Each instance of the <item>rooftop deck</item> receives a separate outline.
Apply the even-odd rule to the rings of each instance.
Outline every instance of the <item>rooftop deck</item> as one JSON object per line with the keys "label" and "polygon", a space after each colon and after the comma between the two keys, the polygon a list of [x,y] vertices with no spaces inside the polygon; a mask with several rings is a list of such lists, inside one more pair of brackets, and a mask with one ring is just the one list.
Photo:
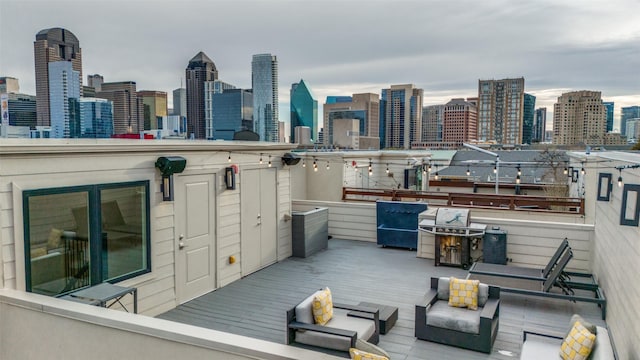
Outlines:
{"label": "rooftop deck", "polygon": [[290,258],[259,271],[233,283],[182,305],[157,317],[174,321],[280,343],[285,343],[285,311],[322,286],[330,286],[335,302],[355,304],[361,301],[398,306],[399,310],[398,321],[389,333],[381,336],[379,345],[391,354],[392,360],[407,360],[453,358],[476,359],[519,359],[523,329],[541,332],[564,332],[572,313],[578,313],[598,325],[604,325],[599,308],[595,304],[573,303],[567,301],[506,294],[501,294],[500,323],[499,333],[491,354],[485,354],[420,340],[414,338],[414,302],[426,292],[429,278],[433,276],[447,276],[466,277],[468,271],[451,267],[434,267],[433,260],[417,258],[415,252],[402,249],[382,248],[373,243],[332,239],[327,250],[307,258]]}

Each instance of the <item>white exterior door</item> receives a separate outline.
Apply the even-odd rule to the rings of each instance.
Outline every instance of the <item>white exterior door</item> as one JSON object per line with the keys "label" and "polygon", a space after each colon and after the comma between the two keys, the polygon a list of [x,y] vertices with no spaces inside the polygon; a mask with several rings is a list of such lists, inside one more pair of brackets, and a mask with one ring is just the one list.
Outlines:
{"label": "white exterior door", "polygon": [[216,251],[215,224],[215,177],[212,173],[203,175],[191,175],[175,176],[175,212],[176,230],[175,248],[176,254],[176,292],[178,303],[183,303],[216,289],[216,266],[215,255]]}
{"label": "white exterior door", "polygon": [[276,169],[269,168],[265,169],[255,169],[243,170],[241,174],[241,267],[243,277],[263,267],[276,262],[277,258],[277,190]]}

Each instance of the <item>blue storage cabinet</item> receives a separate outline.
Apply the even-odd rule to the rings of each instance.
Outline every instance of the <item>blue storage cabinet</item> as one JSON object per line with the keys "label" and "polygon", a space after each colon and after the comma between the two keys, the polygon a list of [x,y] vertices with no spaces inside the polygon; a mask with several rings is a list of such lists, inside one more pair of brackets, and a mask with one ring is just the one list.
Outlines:
{"label": "blue storage cabinet", "polygon": [[376,201],[377,231],[377,245],[414,249],[417,249],[418,229],[418,215],[427,209],[427,204],[420,202]]}

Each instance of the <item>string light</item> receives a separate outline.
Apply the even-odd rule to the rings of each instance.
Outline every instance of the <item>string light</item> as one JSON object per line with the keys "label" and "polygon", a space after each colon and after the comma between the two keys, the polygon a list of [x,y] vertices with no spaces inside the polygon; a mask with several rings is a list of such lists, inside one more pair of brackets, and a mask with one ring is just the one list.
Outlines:
{"label": "string light", "polygon": [[584,175],[585,175],[586,171],[585,172],[584,164],[581,169],[581,174]]}
{"label": "string light", "polygon": [[263,164],[263,157],[262,152],[260,155],[259,164]]}
{"label": "string light", "polygon": [[228,160],[229,164],[231,161],[231,154],[229,151]]}
{"label": "string light", "polygon": [[493,173],[496,174],[497,172],[497,166],[494,165],[493,169]]}
{"label": "string light", "polygon": [[426,167],[423,165],[422,166],[422,173],[424,177],[427,173]]}
{"label": "string light", "polygon": [[563,172],[564,175],[567,175],[568,173],[568,169],[565,165]]}
{"label": "string light", "polygon": [[517,169],[517,175],[520,176],[522,174],[520,165],[519,163],[516,169]]}
{"label": "string light", "polygon": [[429,173],[432,171],[432,167],[431,162],[429,162],[427,170]]}
{"label": "string light", "polygon": [[318,170],[316,159],[314,157],[313,164],[313,168],[314,172],[317,172]]}
{"label": "string light", "polygon": [[387,162],[386,169],[386,174],[389,174],[389,166]]}
{"label": "string light", "polygon": [[357,166],[357,162],[355,161],[353,161],[353,163],[354,171],[357,172],[358,170]]}
{"label": "string light", "polygon": [[330,165],[329,161],[327,161],[326,166],[326,170],[330,170]]}
{"label": "string light", "polygon": [[623,169],[618,169],[619,171],[619,176],[617,180],[618,186],[618,187],[622,187],[623,183],[623,180],[621,174],[621,170]]}
{"label": "string light", "polygon": [[269,155],[268,167],[272,167],[271,155]]}
{"label": "string light", "polygon": [[439,177],[439,174],[437,170],[434,177],[434,179],[437,181]]}
{"label": "string light", "polygon": [[520,184],[521,183],[521,179],[520,175],[517,175],[516,178],[516,184]]}
{"label": "string light", "polygon": [[467,169],[466,174],[468,176],[470,176],[470,170],[469,165],[467,165]]}
{"label": "string light", "polygon": [[368,171],[370,177],[372,174],[372,164],[371,159],[369,159],[369,162]]}
{"label": "string light", "polygon": [[302,161],[302,167],[305,168],[306,168],[306,163],[304,159]]}

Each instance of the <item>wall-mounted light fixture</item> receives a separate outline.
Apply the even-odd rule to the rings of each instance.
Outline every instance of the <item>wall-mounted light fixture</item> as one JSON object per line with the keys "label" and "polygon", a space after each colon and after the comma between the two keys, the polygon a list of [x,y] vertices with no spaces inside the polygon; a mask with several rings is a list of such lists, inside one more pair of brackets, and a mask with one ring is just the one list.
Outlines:
{"label": "wall-mounted light fixture", "polygon": [[169,156],[165,157],[159,157],[156,161],[155,166],[160,170],[162,177],[162,185],[163,201],[173,201],[174,190],[173,187],[173,174],[179,173],[183,172],[186,165],[186,159],[182,157],[178,156]]}

